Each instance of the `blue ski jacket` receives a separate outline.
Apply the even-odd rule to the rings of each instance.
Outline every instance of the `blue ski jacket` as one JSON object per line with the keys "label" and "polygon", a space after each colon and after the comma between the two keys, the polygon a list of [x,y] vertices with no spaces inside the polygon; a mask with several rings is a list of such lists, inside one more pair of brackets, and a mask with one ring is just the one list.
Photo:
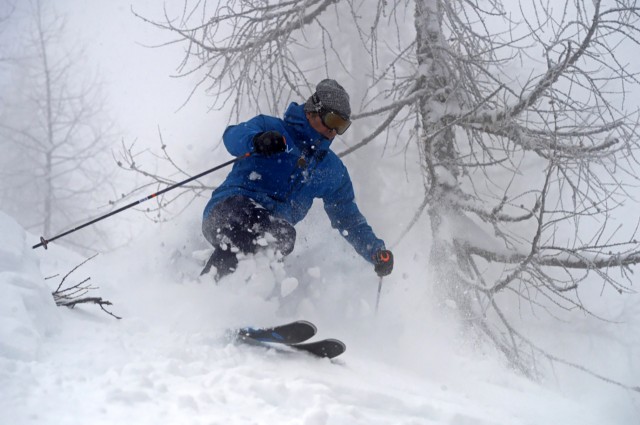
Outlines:
{"label": "blue ski jacket", "polygon": [[373,256],[379,249],[385,249],[384,242],[376,236],[355,203],[353,187],[347,169],[337,155],[329,149],[332,142],[313,129],[307,119],[302,105],[292,102],[285,113],[284,119],[263,115],[259,115],[246,122],[228,127],[224,132],[223,140],[228,152],[237,157],[253,151],[253,138],[258,133],[274,130],[285,136],[287,146],[286,151],[270,156],[255,154],[235,163],[227,178],[213,193],[204,211],[204,218],[208,217],[215,205],[225,198],[236,195],[244,195],[254,200],[270,211],[272,215],[295,224],[304,218],[312,205],[314,198],[321,198],[333,228],[337,229],[362,257],[373,264]]}

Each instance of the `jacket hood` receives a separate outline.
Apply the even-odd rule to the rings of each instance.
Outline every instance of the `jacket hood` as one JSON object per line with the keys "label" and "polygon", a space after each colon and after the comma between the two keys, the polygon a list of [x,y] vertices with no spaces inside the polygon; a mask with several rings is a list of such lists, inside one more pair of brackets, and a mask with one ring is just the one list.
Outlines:
{"label": "jacket hood", "polygon": [[295,102],[292,102],[287,109],[284,115],[284,120],[289,130],[296,134],[297,143],[303,144],[299,148],[303,149],[315,146],[315,150],[328,150],[332,141],[326,138],[312,127],[306,117],[306,114],[304,110],[304,104],[300,105]]}

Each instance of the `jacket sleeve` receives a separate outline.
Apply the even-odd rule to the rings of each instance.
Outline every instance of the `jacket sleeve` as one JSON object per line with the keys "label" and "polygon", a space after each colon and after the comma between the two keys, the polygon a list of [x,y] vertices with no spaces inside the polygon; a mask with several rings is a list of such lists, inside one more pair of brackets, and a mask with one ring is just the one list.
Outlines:
{"label": "jacket sleeve", "polygon": [[269,130],[265,128],[265,121],[263,115],[259,115],[246,122],[235,125],[229,126],[223,134],[223,141],[226,148],[230,154],[237,157],[253,151],[253,138],[256,134]]}
{"label": "jacket sleeve", "polygon": [[383,241],[376,237],[372,229],[368,224],[365,218],[359,210],[355,202],[355,198],[352,184],[346,168],[342,164],[342,173],[338,187],[330,193],[326,194],[323,198],[325,210],[331,222],[332,227],[338,230],[342,235],[364,259],[373,264],[373,257],[376,252],[381,249],[385,249],[385,245]]}

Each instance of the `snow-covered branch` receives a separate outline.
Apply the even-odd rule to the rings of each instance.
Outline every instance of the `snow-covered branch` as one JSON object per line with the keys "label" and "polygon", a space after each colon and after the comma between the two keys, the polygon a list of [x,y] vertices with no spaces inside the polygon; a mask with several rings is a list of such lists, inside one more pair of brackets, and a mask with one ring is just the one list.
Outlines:
{"label": "snow-covered branch", "polygon": [[[511,118],[519,115],[528,108],[538,102],[548,89],[552,87],[567,70],[571,66],[575,64],[586,52],[600,24],[600,0],[594,0],[593,4],[595,8],[593,19],[585,35],[577,48],[574,52],[570,40],[564,45],[563,50],[555,63],[550,57],[548,60],[549,66],[545,74],[539,78],[535,86],[526,94],[522,94],[518,102],[513,105],[507,107],[501,111],[481,111],[474,117],[468,119],[468,123],[483,123],[492,122],[498,124],[504,121],[509,121]],[[558,44],[565,44],[559,41]]]}
{"label": "snow-covered branch", "polygon": [[[292,1],[270,4],[257,0],[231,1],[217,6],[210,11],[206,4],[201,6],[212,15],[205,20],[191,25],[194,15],[183,10],[179,19],[171,18],[166,10],[163,21],[146,18],[134,12],[143,21],[172,33],[177,37],[166,44],[182,43],[185,47],[185,55],[179,70],[181,76],[197,74],[200,81],[195,88],[207,84],[208,89],[226,102],[233,98],[233,112],[238,113],[245,101],[261,104],[265,96],[279,98],[293,93],[308,96],[306,88],[312,85],[304,78],[304,72],[290,57],[290,47],[299,43],[297,33],[304,38],[307,31],[317,33],[328,43],[328,49],[333,49],[332,36],[322,24],[320,18],[330,6],[336,4],[340,0],[316,0]],[[273,84],[273,76],[284,81],[284,85]],[[241,94],[247,95],[248,99],[240,98]]]}
{"label": "snow-covered branch", "polygon": [[[534,260],[536,264],[542,266],[559,267],[569,269],[605,269],[619,267],[623,267],[640,264],[640,246],[635,243],[633,247],[630,251],[606,254],[596,251],[606,247],[588,247],[571,249],[565,248],[547,247],[543,246],[537,249],[537,253]],[[470,244],[466,244],[465,248],[470,254],[479,256],[490,262],[509,264],[517,264],[523,262],[527,259],[528,253],[524,252],[499,252],[490,250]]]}
{"label": "snow-covered branch", "polygon": [[[468,129],[482,132],[489,135],[502,137],[506,138],[523,149],[536,152],[546,158],[545,152],[552,150],[555,154],[568,158],[579,158],[584,155],[599,156],[611,156],[610,149],[620,142],[620,138],[614,135],[614,131],[619,129],[625,124],[620,121],[616,121],[596,128],[583,130],[577,129],[572,132],[557,132],[536,130],[513,122],[500,125],[489,125],[469,124]],[[591,142],[593,137],[605,134],[604,139]]]}

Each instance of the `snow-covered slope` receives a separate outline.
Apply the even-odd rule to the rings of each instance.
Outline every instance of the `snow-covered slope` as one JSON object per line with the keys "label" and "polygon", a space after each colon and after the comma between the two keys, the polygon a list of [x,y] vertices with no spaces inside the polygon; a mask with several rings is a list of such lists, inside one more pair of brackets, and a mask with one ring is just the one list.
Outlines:
{"label": "snow-covered slope", "polygon": [[[456,328],[431,310],[420,248],[409,243],[397,251],[398,269],[384,281],[380,312],[373,314],[378,278],[338,237],[327,232],[320,213],[311,212],[315,227],[303,229],[295,254],[281,265],[266,253],[242,260],[239,272],[216,285],[207,277],[197,277],[205,249],[197,234],[197,223],[169,223],[159,232],[157,227],[128,247],[98,257],[76,270],[68,279],[71,284],[90,276],[95,294],[113,302],[112,311],[124,318],[118,321],[91,304],[70,309],[56,308],[50,294],[63,275],[85,259],[51,244],[49,251],[31,251],[35,237],[25,233],[11,218],[0,213],[0,289],[0,424],[33,424],[302,424],[307,425],[352,424],[421,424],[479,425],[558,424],[635,424],[633,401],[614,413],[606,409],[606,402],[585,404],[584,397],[530,382],[510,372],[490,353],[466,352]],[[234,344],[225,339],[226,328],[242,325],[268,325],[301,318],[313,321],[319,327],[318,337],[338,337],[347,343],[347,353],[333,361]],[[606,385],[601,393],[603,401],[610,397]],[[45,282],[42,276],[61,275]]]}
{"label": "snow-covered slope", "polygon": [[41,349],[41,344],[44,338],[54,331],[59,320],[59,312],[41,276],[36,255],[32,253],[27,245],[26,232],[10,217],[0,211],[0,283],[2,290],[0,297],[0,357],[9,359],[32,360],[36,358]]}

